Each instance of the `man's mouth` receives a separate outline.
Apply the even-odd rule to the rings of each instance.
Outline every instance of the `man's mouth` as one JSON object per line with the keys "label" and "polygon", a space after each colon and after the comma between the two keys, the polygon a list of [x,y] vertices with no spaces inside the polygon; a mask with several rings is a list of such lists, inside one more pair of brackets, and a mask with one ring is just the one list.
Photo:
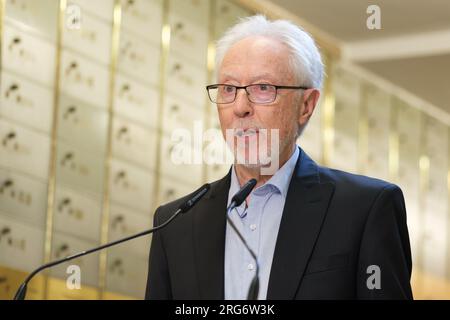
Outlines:
{"label": "man's mouth", "polygon": [[259,131],[259,129],[255,128],[237,128],[239,129],[235,129],[235,136],[240,137],[249,137],[254,135],[258,133]]}

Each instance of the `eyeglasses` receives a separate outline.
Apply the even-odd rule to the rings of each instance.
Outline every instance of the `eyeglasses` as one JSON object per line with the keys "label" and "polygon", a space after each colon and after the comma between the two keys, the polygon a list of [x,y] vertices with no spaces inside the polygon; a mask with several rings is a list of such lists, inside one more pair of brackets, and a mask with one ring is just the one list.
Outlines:
{"label": "eyeglasses", "polygon": [[206,88],[208,92],[209,99],[214,103],[219,104],[226,104],[231,103],[235,101],[237,94],[238,89],[245,89],[248,98],[250,102],[258,104],[269,104],[275,101],[279,89],[300,89],[305,90],[309,87],[301,86],[281,86],[269,84],[253,84],[245,86],[237,86],[226,84],[214,84],[212,85],[208,85]]}

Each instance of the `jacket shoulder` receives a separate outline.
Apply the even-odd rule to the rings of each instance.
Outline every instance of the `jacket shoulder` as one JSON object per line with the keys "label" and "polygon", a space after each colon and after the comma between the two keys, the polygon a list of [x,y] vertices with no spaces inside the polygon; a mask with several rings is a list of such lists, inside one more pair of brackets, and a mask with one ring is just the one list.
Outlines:
{"label": "jacket shoulder", "polygon": [[354,190],[370,192],[378,192],[382,190],[396,189],[401,190],[396,184],[380,179],[364,175],[352,173],[327,167],[319,166],[319,173],[321,182],[331,182],[335,184],[337,188],[344,188],[348,190]]}

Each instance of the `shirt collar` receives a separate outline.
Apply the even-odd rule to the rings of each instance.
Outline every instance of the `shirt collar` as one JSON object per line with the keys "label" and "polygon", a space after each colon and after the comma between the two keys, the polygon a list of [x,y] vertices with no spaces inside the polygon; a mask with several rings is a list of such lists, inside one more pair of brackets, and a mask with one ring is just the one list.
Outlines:
{"label": "shirt collar", "polygon": [[[296,146],[294,152],[286,163],[263,185],[253,190],[251,194],[256,195],[263,195],[270,192],[279,192],[286,199],[289,186],[300,152],[298,146]],[[236,174],[234,165],[232,165],[231,180],[228,198],[228,205],[229,205],[234,194],[239,191],[240,187],[238,179]],[[238,213],[245,209],[245,201],[238,209]]]}

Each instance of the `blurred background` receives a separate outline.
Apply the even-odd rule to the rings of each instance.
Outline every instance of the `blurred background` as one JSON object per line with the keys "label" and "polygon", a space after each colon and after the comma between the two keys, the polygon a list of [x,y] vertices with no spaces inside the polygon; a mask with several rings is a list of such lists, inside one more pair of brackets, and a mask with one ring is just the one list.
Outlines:
{"label": "blurred background", "polygon": [[[413,291],[416,299],[450,299],[450,130],[450,1],[275,0],[0,0],[0,291],[0,299],[10,299],[27,274],[41,264],[151,227],[154,209],[161,204],[187,194],[205,182],[221,178],[229,169],[229,164],[176,164],[171,158],[175,143],[171,136],[175,129],[185,129],[195,135],[197,129],[219,128],[216,109],[207,98],[205,85],[215,82],[214,41],[240,18],[262,12],[270,18],[285,18],[303,26],[316,40],[322,51],[327,77],[320,103],[298,143],[320,164],[391,181],[400,185],[405,195],[413,259]],[[39,275],[29,284],[28,299],[143,299],[151,236],[78,259]],[[218,160],[224,148],[223,141],[217,139],[199,146],[205,158]],[[69,290],[66,285],[67,266],[77,264],[81,270],[81,289]],[[380,24],[368,23],[378,17]],[[194,150],[196,146],[188,143],[187,148]]]}

